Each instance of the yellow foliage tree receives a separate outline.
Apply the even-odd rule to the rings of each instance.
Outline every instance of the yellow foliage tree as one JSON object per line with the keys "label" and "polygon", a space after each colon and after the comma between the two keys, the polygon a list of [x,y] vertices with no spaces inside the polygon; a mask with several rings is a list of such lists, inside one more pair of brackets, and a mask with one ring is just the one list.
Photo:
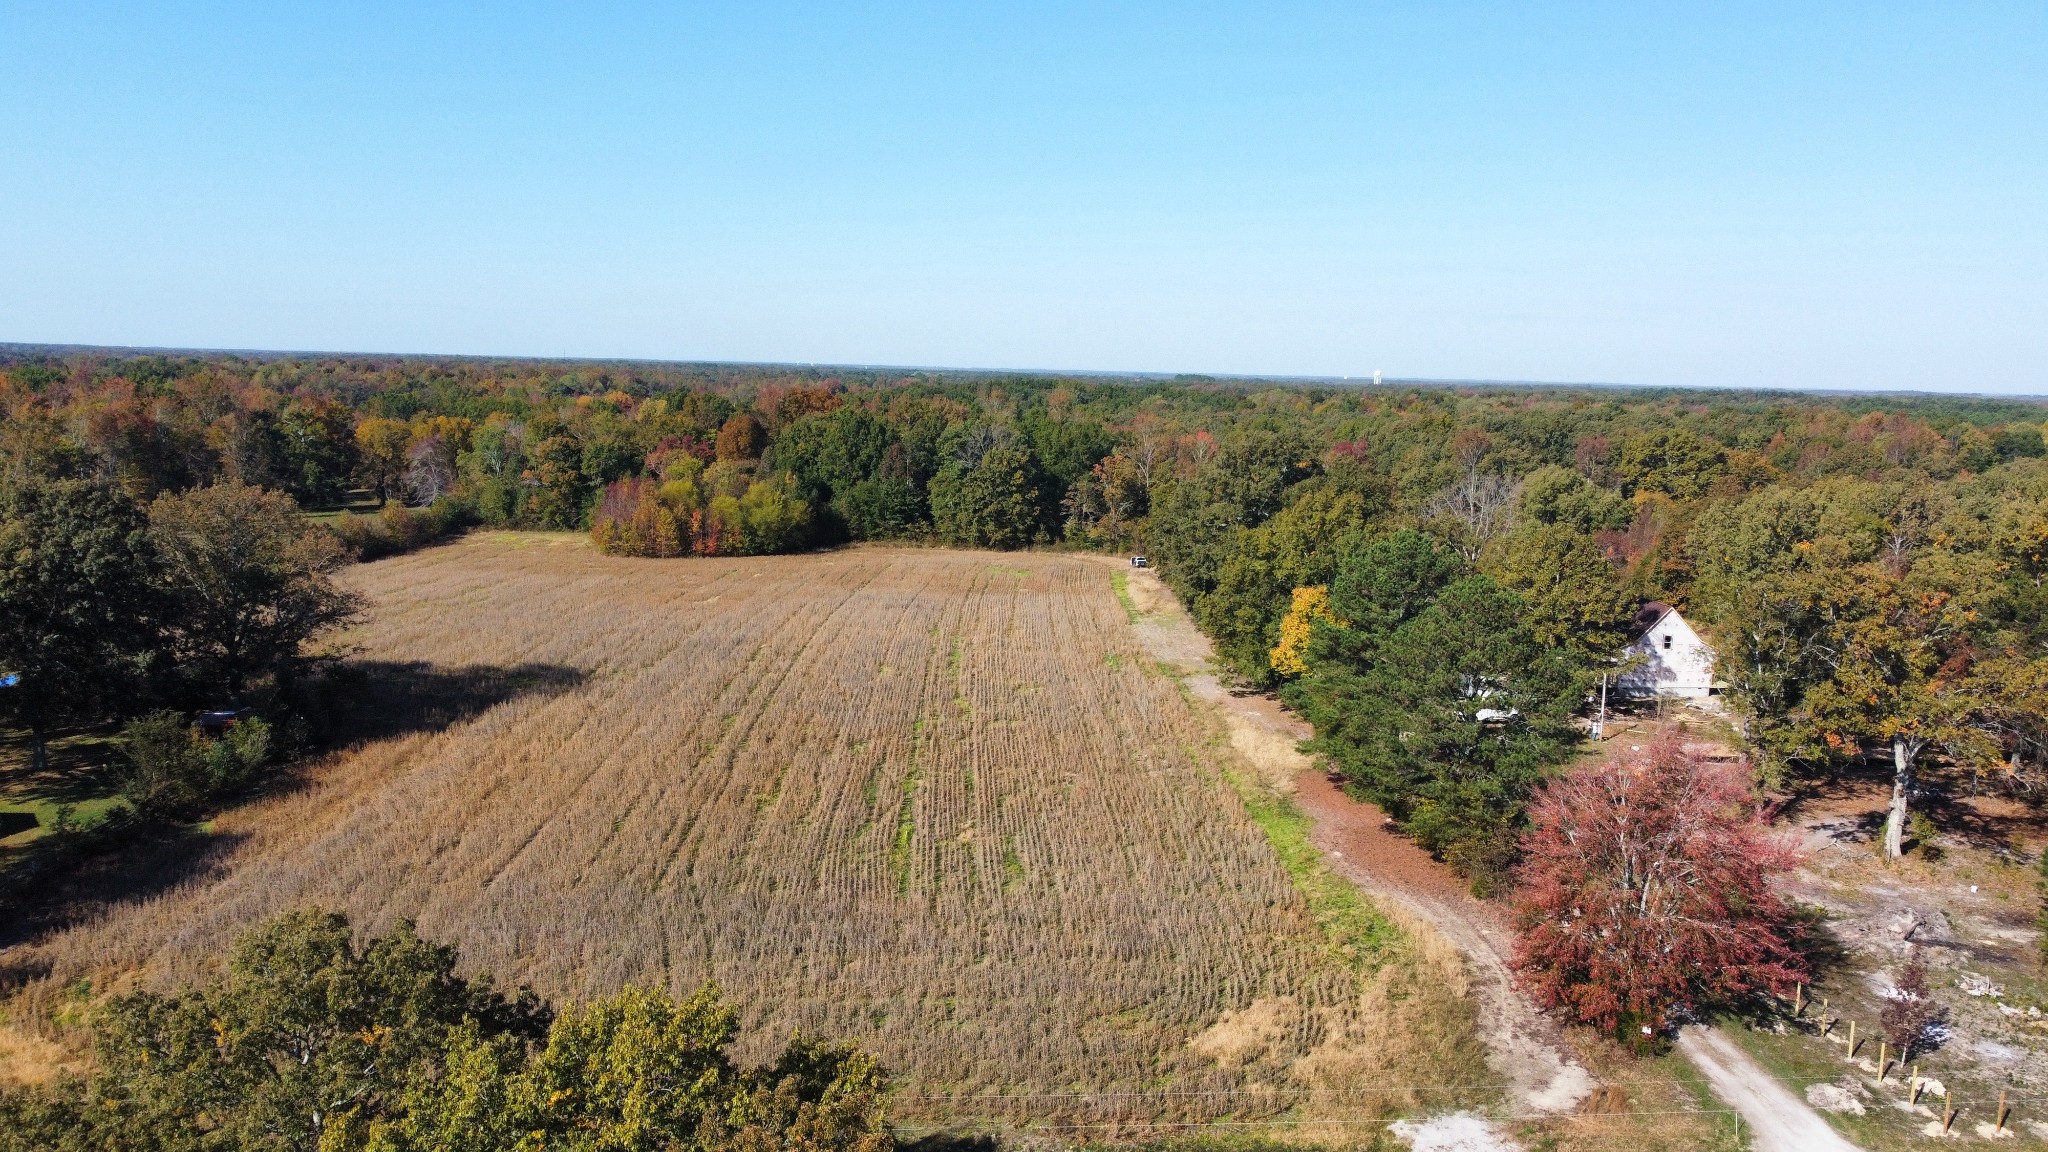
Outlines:
{"label": "yellow foliage tree", "polygon": [[1318,620],[1335,624],[1342,624],[1331,610],[1328,586],[1318,586],[1294,588],[1290,610],[1282,621],[1279,643],[1269,651],[1269,662],[1274,671],[1283,676],[1299,676],[1307,671],[1306,658],[1314,622]]}

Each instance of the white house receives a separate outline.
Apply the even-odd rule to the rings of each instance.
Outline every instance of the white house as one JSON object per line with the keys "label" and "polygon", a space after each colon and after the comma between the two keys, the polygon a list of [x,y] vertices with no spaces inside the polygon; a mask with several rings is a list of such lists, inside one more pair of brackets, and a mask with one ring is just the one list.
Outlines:
{"label": "white house", "polygon": [[1616,679],[1621,694],[1642,697],[1664,696],[1685,698],[1704,702],[1719,695],[1713,677],[1714,652],[1675,608],[1662,603],[1650,602],[1637,613],[1632,630],[1633,638],[1624,654],[1640,658],[1637,667]]}

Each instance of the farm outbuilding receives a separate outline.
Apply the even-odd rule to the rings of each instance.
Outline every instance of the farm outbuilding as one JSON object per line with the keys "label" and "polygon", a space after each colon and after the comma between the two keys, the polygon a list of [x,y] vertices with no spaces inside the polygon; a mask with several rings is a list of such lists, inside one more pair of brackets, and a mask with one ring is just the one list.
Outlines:
{"label": "farm outbuilding", "polygon": [[1675,607],[1659,602],[1649,602],[1638,611],[1631,630],[1632,639],[1624,654],[1638,659],[1638,666],[1618,677],[1617,686],[1624,695],[1640,697],[1674,697],[1704,701],[1719,694],[1713,675],[1714,655],[1710,647]]}

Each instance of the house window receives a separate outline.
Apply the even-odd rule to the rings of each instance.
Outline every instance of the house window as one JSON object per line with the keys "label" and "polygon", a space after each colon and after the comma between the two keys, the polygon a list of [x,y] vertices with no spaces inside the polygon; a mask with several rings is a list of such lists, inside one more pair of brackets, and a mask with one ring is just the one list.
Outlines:
{"label": "house window", "polygon": [[1667,651],[1672,650],[1673,641],[1673,637],[1669,634],[1662,636],[1662,648]]}

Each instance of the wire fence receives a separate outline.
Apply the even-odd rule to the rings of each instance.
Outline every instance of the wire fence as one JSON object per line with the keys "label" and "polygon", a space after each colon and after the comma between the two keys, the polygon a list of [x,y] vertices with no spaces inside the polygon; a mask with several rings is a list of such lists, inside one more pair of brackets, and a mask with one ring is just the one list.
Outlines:
{"label": "wire fence", "polygon": [[[1217,1102],[1235,1099],[1252,1108],[1294,1109],[1306,1104],[1372,1100],[1392,1094],[1409,1095],[1504,1092],[1511,1086],[1503,1081],[1470,1082],[1286,1089],[1280,1088],[1038,1092],[915,1093],[895,1096],[896,1102],[914,1106],[953,1106],[1002,1103],[1042,1103],[1063,1111],[1094,1104],[1110,1108],[1194,1100]],[[1063,1119],[1002,1124],[987,1132],[969,1129],[972,1134],[1012,1131],[1043,1133],[1106,1131],[1209,1130],[1346,1127],[1384,1127],[1401,1122],[1400,1118],[1355,1119],[1336,1117],[1325,1119],[1276,1115],[1268,1118],[1195,1120],[1154,1119],[1138,1116],[1083,1121]],[[1934,1115],[1948,1126],[1965,1115],[1989,1119],[2000,1129],[2011,1129],[2019,1105],[2048,1100],[2048,1091],[2003,1090],[1998,1098],[1957,1097],[1943,1087],[1942,1110]],[[1673,1109],[1615,1109],[1573,1114],[1484,1110],[1495,1121],[1595,1121],[1656,1116],[1742,1117],[1736,1108],[1699,1106]],[[1711,1081],[1704,1076],[1637,1079],[1635,1086],[1711,1087]],[[1798,1097],[1815,1085],[1839,1083],[1839,1079],[1790,1079],[1765,1071],[1766,1076]],[[958,1131],[939,1122],[897,1124],[898,1133],[930,1133]],[[968,1124],[998,1120],[993,1116],[964,1118]],[[1919,1075],[1918,1080],[1939,1082],[1938,1077]]]}

